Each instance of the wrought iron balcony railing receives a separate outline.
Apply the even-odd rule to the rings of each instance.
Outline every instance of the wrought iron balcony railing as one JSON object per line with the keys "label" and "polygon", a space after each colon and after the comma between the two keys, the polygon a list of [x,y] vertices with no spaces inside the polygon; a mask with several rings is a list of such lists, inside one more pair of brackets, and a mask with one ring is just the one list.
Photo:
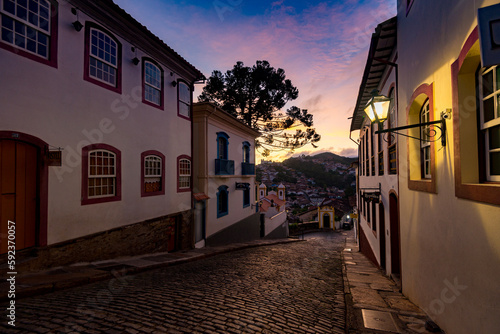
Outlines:
{"label": "wrought iron balcony railing", "polygon": [[215,174],[218,175],[234,175],[234,161],[232,160],[219,159],[215,159]]}

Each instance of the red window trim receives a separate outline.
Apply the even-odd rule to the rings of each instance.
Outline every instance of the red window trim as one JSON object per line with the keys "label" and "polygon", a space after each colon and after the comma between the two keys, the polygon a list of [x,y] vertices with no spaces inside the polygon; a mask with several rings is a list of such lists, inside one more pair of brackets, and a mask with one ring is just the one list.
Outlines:
{"label": "red window trim", "polygon": [[[122,90],[121,74],[122,70],[122,46],[118,39],[108,30],[100,26],[95,23],[90,21],[85,21],[85,43],[84,60],[84,64],[83,79],[96,85],[107,89],[117,93],[121,94]],[[89,75],[89,67],[90,45],[90,32],[91,28],[98,30],[100,30],[105,33],[117,43],[118,52],[117,57],[117,64],[116,83],[115,87],[100,81],[93,78]]]}
{"label": "red window trim", "polygon": [[[82,148],[82,196],[81,205],[85,205],[117,201],[121,201],[121,151],[112,146],[102,143],[97,144],[93,144],[86,146]],[[116,155],[116,195],[111,197],[95,198],[88,199],[88,155],[90,151],[100,149],[106,150],[112,152]]]}
{"label": "red window trim", "polygon": [[58,58],[57,60],[58,52],[58,2],[51,0],[49,0],[51,7],[51,21],[50,23],[51,27],[50,38],[49,59],[45,59],[42,57],[24,50],[16,47],[10,44],[3,42],[0,38],[0,48],[37,62],[46,65],[56,68],[58,67]]}
{"label": "red window trim", "polygon": [[[193,96],[193,91],[191,88],[191,87],[188,82],[182,79],[178,79],[177,82],[177,115],[181,118],[188,120],[191,120],[193,111],[192,108],[193,103],[193,99],[192,94]],[[180,110],[179,106],[180,100],[179,92],[180,82],[182,82],[187,85],[190,89],[191,96],[190,101],[191,99],[189,114],[191,116],[187,117],[185,116],[180,114]]]}
{"label": "red window trim", "polygon": [[[412,190],[433,193],[437,193],[436,186],[436,176],[435,165],[436,159],[434,142],[430,142],[431,164],[430,168],[431,174],[431,179],[423,179],[411,180],[410,175],[410,169],[411,165],[410,158],[410,138],[407,138],[407,148],[408,188]],[[422,95],[426,95],[426,101],[429,100],[429,108],[430,112],[429,117],[429,121],[434,121],[433,83],[429,84],[424,83],[417,88],[413,93],[407,106],[406,115],[406,123],[409,124],[409,112],[416,98]]]}
{"label": "red window trim", "polygon": [[[161,152],[154,150],[149,150],[141,153],[141,197],[145,197],[163,195],[165,194],[165,160],[166,162],[165,156]],[[145,157],[150,155],[155,155],[161,158],[162,163],[161,168],[162,175],[161,178],[161,190],[154,192],[145,192],[144,184],[145,182],[144,172],[145,174],[144,165]]]}
{"label": "red window trim", "polygon": [[[164,71],[162,67],[154,60],[152,58],[146,57],[142,57],[142,102],[147,105],[157,108],[161,110],[164,110]],[[158,105],[149,101],[145,99],[145,63],[146,61],[151,63],[158,67],[161,73],[161,80],[160,101],[160,105]]]}
{"label": "red window trim", "polygon": [[[177,192],[189,192],[192,190],[193,180],[193,165],[191,157],[187,155],[181,155],[177,157]],[[190,173],[191,173],[190,178],[190,187],[188,188],[180,188],[180,179],[179,181],[180,175],[180,161],[181,159],[185,159],[189,160],[191,164],[191,168]]]}

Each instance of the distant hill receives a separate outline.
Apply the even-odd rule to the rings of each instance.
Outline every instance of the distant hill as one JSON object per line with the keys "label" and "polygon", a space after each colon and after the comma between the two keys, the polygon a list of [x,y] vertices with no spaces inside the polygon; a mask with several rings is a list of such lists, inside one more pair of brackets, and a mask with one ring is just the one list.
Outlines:
{"label": "distant hill", "polygon": [[329,152],[323,152],[325,153],[321,153],[311,156],[306,156],[305,159],[313,159],[327,161],[332,161],[343,164],[348,165],[355,161],[358,161],[358,158],[351,158],[340,156],[336,154]]}

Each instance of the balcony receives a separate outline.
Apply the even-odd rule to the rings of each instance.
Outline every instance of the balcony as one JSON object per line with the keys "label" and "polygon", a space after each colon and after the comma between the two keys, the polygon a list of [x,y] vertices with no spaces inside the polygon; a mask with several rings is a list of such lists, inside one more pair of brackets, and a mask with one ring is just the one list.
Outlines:
{"label": "balcony", "polygon": [[215,175],[234,175],[234,161],[232,160],[219,159],[215,159]]}
{"label": "balcony", "polygon": [[242,162],[241,167],[241,174],[244,175],[255,175],[255,164],[250,163]]}

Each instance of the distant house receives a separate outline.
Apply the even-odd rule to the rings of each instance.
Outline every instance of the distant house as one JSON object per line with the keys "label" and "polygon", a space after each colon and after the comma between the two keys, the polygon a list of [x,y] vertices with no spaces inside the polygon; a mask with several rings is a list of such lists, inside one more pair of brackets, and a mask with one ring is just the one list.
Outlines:
{"label": "distant house", "polygon": [[277,187],[278,191],[270,191],[267,194],[267,187],[263,184],[261,184],[258,189],[259,193],[259,211],[264,218],[265,216],[264,223],[265,221],[264,227],[263,236],[270,238],[282,238],[288,236],[288,226],[286,222],[287,216],[286,212],[285,187],[282,183]]}
{"label": "distant house", "polygon": [[332,200],[324,200],[319,204],[317,209],[318,211],[318,218],[319,228],[334,229],[335,229],[335,211]]}
{"label": "distant house", "polygon": [[193,105],[194,161],[193,171],[194,175],[195,223],[195,246],[199,247],[243,241],[260,238],[259,214],[255,211],[255,138],[261,134],[210,103],[197,103]]}
{"label": "distant house", "polygon": [[1,22],[0,55],[1,90],[0,163],[1,253],[7,252],[7,220],[15,222],[17,227],[16,247],[18,251],[26,250],[34,260],[49,266],[157,251],[187,249],[192,247],[191,190],[192,186],[191,109],[193,84],[204,77],[200,71],[110,0],[72,0],[68,1],[29,1],[29,12],[25,1],[2,1],[0,11]]}

